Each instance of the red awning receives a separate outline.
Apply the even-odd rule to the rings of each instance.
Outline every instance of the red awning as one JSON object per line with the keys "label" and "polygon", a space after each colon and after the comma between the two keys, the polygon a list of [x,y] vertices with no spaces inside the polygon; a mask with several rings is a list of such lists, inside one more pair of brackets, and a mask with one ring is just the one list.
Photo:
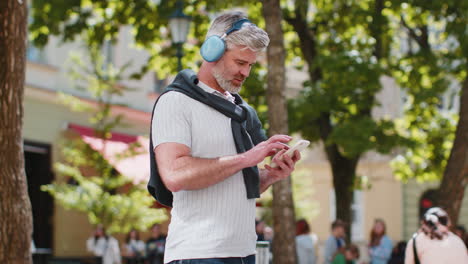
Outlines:
{"label": "red awning", "polygon": [[[106,140],[101,139],[96,136],[92,128],[69,123],[68,128],[80,134],[84,142],[86,142],[93,149],[97,151],[118,171],[124,176],[130,179],[135,185],[148,181],[150,176],[149,157],[148,149],[149,143],[149,139],[145,137],[125,134],[124,133],[112,132],[110,139]],[[140,154],[128,157],[121,157],[122,154],[129,150],[131,144],[138,142],[141,146],[135,150]]]}

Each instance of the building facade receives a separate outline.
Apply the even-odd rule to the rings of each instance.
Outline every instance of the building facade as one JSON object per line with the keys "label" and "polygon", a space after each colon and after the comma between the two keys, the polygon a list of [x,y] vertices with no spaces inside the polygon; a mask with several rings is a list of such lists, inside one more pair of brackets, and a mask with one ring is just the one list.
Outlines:
{"label": "building facade", "polygon": [[[54,174],[53,165],[60,160],[60,145],[64,138],[64,134],[74,127],[90,129],[91,125],[89,122],[90,114],[71,111],[69,107],[64,105],[61,94],[70,94],[79,97],[83,103],[92,106],[97,104],[88,92],[77,89],[77,84],[72,81],[68,73],[71,66],[70,56],[74,54],[83,58],[87,58],[87,51],[84,44],[78,41],[71,43],[61,43],[56,37],[51,37],[49,43],[42,49],[29,45],[27,56],[26,79],[25,83],[23,135],[24,139],[25,165],[33,211],[34,225],[34,241],[37,248],[42,249],[51,249],[53,256],[86,256],[85,240],[92,234],[92,227],[89,223],[85,214],[65,209],[54,202],[50,195],[40,190],[41,185],[48,184],[59,178]],[[155,77],[154,73],[148,73],[140,81],[125,81],[121,84],[134,88],[112,102],[117,104],[112,110],[114,115],[120,114],[124,116],[123,125],[114,129],[113,133],[130,137],[145,136],[149,135],[149,127],[152,107],[156,97],[155,86],[160,83]],[[132,46],[132,38],[129,28],[122,28],[117,43],[113,45],[104,44],[102,48],[106,61],[118,67],[123,65],[131,60],[133,65],[127,71],[132,72],[138,71],[148,58],[148,54]],[[143,176],[148,177],[149,171]]]}

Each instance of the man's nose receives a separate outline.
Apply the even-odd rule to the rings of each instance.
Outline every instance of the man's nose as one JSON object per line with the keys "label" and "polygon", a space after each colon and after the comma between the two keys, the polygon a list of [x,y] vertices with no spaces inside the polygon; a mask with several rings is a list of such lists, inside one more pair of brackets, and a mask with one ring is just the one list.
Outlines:
{"label": "man's nose", "polygon": [[250,68],[251,69],[249,65],[247,65],[242,67],[241,66],[240,73],[240,74],[244,76],[245,78],[249,76],[250,72]]}

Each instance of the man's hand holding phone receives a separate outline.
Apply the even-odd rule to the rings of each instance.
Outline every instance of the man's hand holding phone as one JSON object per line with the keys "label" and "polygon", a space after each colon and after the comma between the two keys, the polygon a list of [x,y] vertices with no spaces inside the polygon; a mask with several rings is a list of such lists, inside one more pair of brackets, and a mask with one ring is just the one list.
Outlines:
{"label": "man's hand holding phone", "polygon": [[284,161],[284,156],[286,155],[290,157],[291,158],[293,158],[295,151],[301,152],[307,148],[310,144],[310,141],[306,140],[299,140],[293,147],[289,147],[284,153],[281,153],[281,151],[274,156],[270,165],[271,168],[275,168],[278,167],[277,162],[276,164],[275,159],[280,159]]}

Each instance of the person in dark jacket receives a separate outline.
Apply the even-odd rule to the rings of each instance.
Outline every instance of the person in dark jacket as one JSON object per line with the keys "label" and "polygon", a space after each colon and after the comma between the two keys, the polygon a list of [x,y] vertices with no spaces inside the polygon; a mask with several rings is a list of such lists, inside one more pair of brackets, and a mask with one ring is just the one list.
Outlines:
{"label": "person in dark jacket", "polygon": [[405,258],[405,251],[407,244],[405,241],[400,241],[393,249],[391,257],[389,261],[388,260],[388,264],[404,264]]}

